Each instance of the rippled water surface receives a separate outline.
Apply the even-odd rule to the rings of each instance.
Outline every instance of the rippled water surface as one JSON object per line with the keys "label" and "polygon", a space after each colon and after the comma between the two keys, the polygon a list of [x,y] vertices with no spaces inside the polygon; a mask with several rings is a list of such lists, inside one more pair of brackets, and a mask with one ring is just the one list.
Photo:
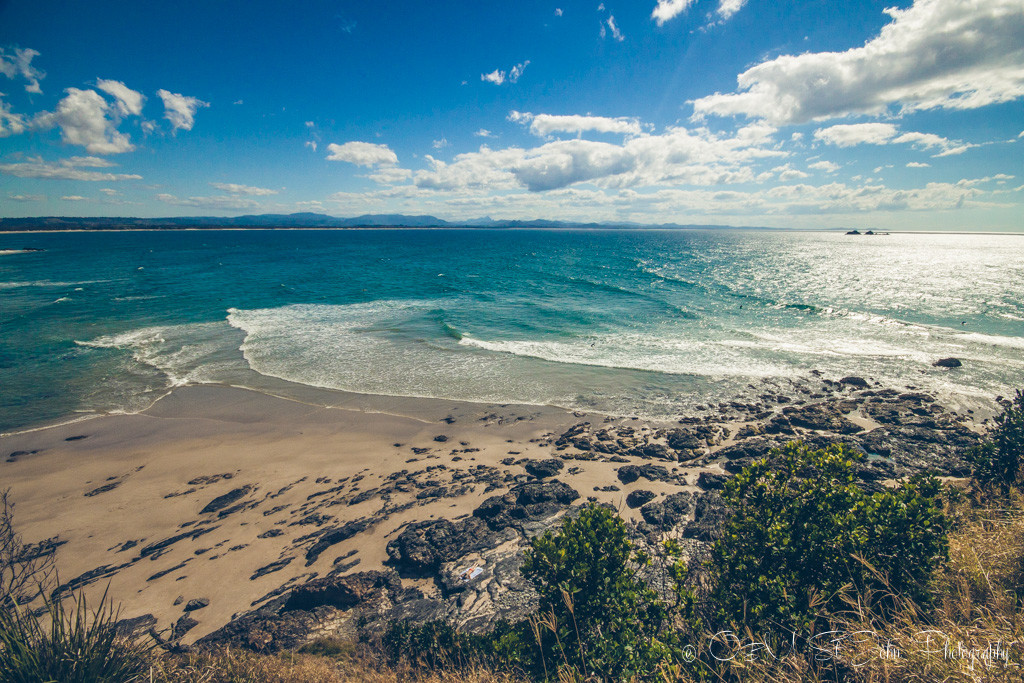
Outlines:
{"label": "rippled water surface", "polygon": [[[811,380],[813,370],[834,378],[855,373],[900,387],[910,384],[970,405],[1024,385],[1024,236],[904,234],[853,237],[834,233],[733,231],[224,231],[0,234],[0,431],[13,429],[84,411],[135,411],[178,384],[220,382],[284,391],[289,383],[369,393],[544,404],[659,417],[675,416],[702,404]],[[958,356],[965,365],[954,372],[931,367],[936,358]]]}

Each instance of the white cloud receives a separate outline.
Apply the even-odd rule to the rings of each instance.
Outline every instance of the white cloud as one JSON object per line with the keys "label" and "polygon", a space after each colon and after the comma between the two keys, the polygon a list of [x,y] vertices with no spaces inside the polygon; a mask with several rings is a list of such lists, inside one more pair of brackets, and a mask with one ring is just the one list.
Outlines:
{"label": "white cloud", "polygon": [[878,145],[885,144],[895,137],[898,129],[895,125],[886,123],[862,123],[860,124],[842,124],[816,130],[814,134],[814,138],[839,147],[848,147],[863,144],[873,144]]}
{"label": "white cloud", "polygon": [[527,112],[512,111],[508,116],[508,120],[525,125],[529,124],[530,132],[536,136],[545,137],[558,132],[580,134],[587,131],[633,135],[638,135],[643,131],[638,119],[622,117],[616,118],[576,115],[562,115],[534,114]]}
{"label": "white cloud", "polygon": [[610,32],[613,39],[619,42],[623,42],[625,40],[624,36],[616,24],[613,15],[610,15],[601,28],[601,36],[603,39],[606,35],[606,31],[605,26],[607,26],[607,31]]}
{"label": "white cloud", "polygon": [[110,197],[118,196],[121,193],[117,190],[112,188],[102,188],[98,191]]}
{"label": "white cloud", "polygon": [[778,175],[779,179],[783,181],[787,181],[801,179],[808,177],[808,174],[804,172],[793,168],[789,163],[784,165],[773,168],[771,172]]}
{"label": "white cloud", "polygon": [[746,4],[747,0],[720,0],[719,6],[716,13],[724,20],[728,20]]}
{"label": "white cloud", "polygon": [[437,139],[432,141],[432,145],[434,149],[442,149],[448,146],[448,142],[446,138],[442,137],[443,138]]}
{"label": "white cloud", "polygon": [[215,188],[233,195],[258,196],[265,196],[278,194],[277,190],[244,185],[232,183],[210,183],[211,186]]}
{"label": "white cloud", "polygon": [[327,148],[330,153],[327,159],[333,161],[343,161],[357,165],[370,167],[381,165],[392,165],[397,164],[398,160],[397,156],[387,145],[355,141],[340,144],[330,143]]}
{"label": "white cloud", "polygon": [[907,168],[929,168],[930,164],[922,162],[908,162],[906,165]]}
{"label": "white cloud", "polygon": [[30,194],[16,194],[14,195],[9,195],[8,198],[13,201],[24,202],[35,202],[46,201],[46,195]]}
{"label": "white cloud", "polygon": [[67,201],[77,202],[80,201],[88,201],[85,197],[78,195],[69,195],[67,196],[62,196],[60,200]]}
{"label": "white cloud", "polygon": [[117,110],[113,110],[106,100],[94,90],[83,90],[76,88],[65,89],[66,96],[59,102],[55,112],[49,112],[38,115],[35,120],[35,125],[41,128],[57,126],[61,129],[61,136],[65,143],[82,146],[91,154],[112,154],[129,152],[135,149],[127,135],[117,131]]}
{"label": "white cloud", "polygon": [[491,138],[496,136],[492,132],[487,129],[481,128],[472,135],[484,138]]}
{"label": "white cloud", "polygon": [[525,60],[524,62],[514,65],[508,72],[498,69],[492,72],[485,74],[481,74],[481,81],[492,83],[496,85],[501,85],[507,82],[515,84],[522,75],[526,67],[530,64],[530,60]]}
{"label": "white cloud", "polygon": [[45,73],[31,65],[33,58],[39,55],[38,51],[31,49],[23,49],[14,47],[10,53],[0,47],[0,73],[11,79],[20,76],[29,82],[25,87],[26,92],[37,94],[41,93],[39,81],[45,77]]}
{"label": "white cloud", "polygon": [[12,112],[9,105],[0,98],[0,138],[7,137],[13,135],[18,135],[26,130],[27,124],[23,116]]}
{"label": "white cloud", "polygon": [[116,174],[107,172],[87,171],[80,169],[108,167],[114,165],[104,160],[93,157],[73,157],[57,162],[45,162],[39,158],[33,158],[26,162],[8,163],[0,164],[0,173],[26,178],[57,179],[92,181],[113,181],[141,179],[141,176],[133,174]]}
{"label": "white cloud", "polygon": [[822,171],[826,173],[832,173],[838,170],[840,166],[832,162],[825,160],[820,161],[808,164],[808,168]]}
{"label": "white cloud", "polygon": [[210,107],[209,103],[204,102],[194,97],[174,93],[161,88],[157,93],[162,100],[165,108],[165,118],[171,123],[173,132],[182,129],[187,131],[192,129],[196,111],[202,107]]}
{"label": "white cloud", "polygon": [[659,0],[650,17],[655,20],[658,26],[661,26],[687,9],[690,5],[694,4],[697,0]]}
{"label": "white cloud", "polygon": [[841,124],[815,130],[814,138],[841,147],[849,147],[862,144],[884,145],[889,144],[909,144],[919,149],[938,150],[933,156],[940,157],[960,154],[979,145],[948,139],[931,133],[910,132],[900,133],[896,125],[885,123],[863,123],[859,124]]}
{"label": "white cloud", "polygon": [[796,124],[855,114],[882,114],[892,105],[902,113],[935,108],[968,109],[1014,100],[1024,95],[1024,13],[1019,0],[917,0],[909,9],[885,9],[894,20],[862,46],[842,52],[806,53],[798,56],[786,55],[758,64],[737,76],[739,92],[707,96],[694,102],[695,115],[741,115],[764,119],[776,124]]}
{"label": "white cloud", "polygon": [[380,184],[389,185],[400,183],[409,179],[412,175],[412,170],[396,167],[382,167],[365,176],[369,179]]}
{"label": "white cloud", "polygon": [[180,206],[208,209],[235,211],[257,210],[263,207],[258,201],[240,196],[200,196],[185,198],[179,198],[172,194],[160,193],[154,198],[164,203]]}
{"label": "white cloud", "polygon": [[97,87],[101,90],[114,97],[116,101],[117,112],[121,117],[130,115],[141,116],[142,108],[145,99],[142,94],[125,86],[125,84],[119,81],[101,79],[97,81]]}
{"label": "white cloud", "polygon": [[563,16],[563,10],[560,8],[556,8],[554,12],[555,16],[559,16],[559,17]]}
{"label": "white cloud", "polygon": [[481,81],[488,82],[498,85],[503,84],[506,78],[506,72],[501,70],[496,69],[495,71],[485,74],[481,74]]}
{"label": "white cloud", "polygon": [[304,146],[311,148],[313,152],[316,152],[317,150],[318,145],[316,141],[308,141],[304,143]]}
{"label": "white cloud", "polygon": [[450,164],[428,157],[431,168],[415,173],[414,182],[418,187],[436,190],[451,190],[473,188],[491,191],[524,187],[532,192],[545,192],[587,181],[605,187],[624,187],[654,185],[661,183],[707,185],[753,181],[750,163],[759,159],[787,156],[785,152],[773,148],[772,127],[752,126],[740,130],[734,137],[720,137],[704,129],[692,131],[682,128],[670,129],[661,135],[643,135],[629,138],[620,145],[580,139],[553,141],[532,149],[512,148],[493,150],[483,145],[478,152],[457,155]]}

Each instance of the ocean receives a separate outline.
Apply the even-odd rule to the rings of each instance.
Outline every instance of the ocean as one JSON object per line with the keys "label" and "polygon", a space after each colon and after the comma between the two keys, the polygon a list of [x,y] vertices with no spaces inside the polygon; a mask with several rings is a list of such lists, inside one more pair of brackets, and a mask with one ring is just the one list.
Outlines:
{"label": "ocean", "polygon": [[[708,231],[459,230],[223,230],[0,234],[0,433],[84,415],[141,411],[176,385],[222,383],[288,395],[308,386],[374,394],[561,406],[570,409],[668,420],[720,402],[814,385],[822,377],[862,376],[895,388],[912,387],[941,395],[951,407],[982,407],[1024,385],[1024,236],[969,234],[846,235],[835,232],[712,230]],[[932,364],[943,357],[959,357],[964,366],[950,371]]]}

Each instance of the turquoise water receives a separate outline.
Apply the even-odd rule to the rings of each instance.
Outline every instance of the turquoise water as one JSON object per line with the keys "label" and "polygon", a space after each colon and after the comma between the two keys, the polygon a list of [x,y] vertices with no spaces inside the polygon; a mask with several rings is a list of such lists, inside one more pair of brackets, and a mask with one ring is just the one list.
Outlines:
{"label": "turquoise water", "polygon": [[[811,383],[814,369],[833,379],[853,374],[934,391],[964,405],[988,401],[1024,385],[1024,236],[909,234],[858,237],[826,232],[373,230],[369,231],[223,231],[0,234],[0,432],[85,412],[138,411],[176,385],[211,382],[285,391],[290,383],[369,393],[556,405],[627,415],[673,417],[702,404]],[[931,366],[946,355],[963,359],[964,367],[951,373]]]}

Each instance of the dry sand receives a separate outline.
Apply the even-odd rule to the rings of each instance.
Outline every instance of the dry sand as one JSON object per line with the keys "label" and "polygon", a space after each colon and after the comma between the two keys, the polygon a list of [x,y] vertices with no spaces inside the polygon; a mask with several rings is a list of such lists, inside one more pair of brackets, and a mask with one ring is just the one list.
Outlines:
{"label": "dry sand", "polygon": [[[210,605],[191,613],[200,622],[183,640],[188,643],[216,629],[281,585],[328,573],[339,561],[360,561],[351,572],[383,567],[386,544],[410,521],[466,515],[492,494],[480,474],[525,477],[521,465],[502,465],[504,458],[552,458],[549,440],[583,418],[598,423],[607,418],[536,406],[488,405],[429,399],[399,399],[326,392],[310,404],[228,386],[180,387],[141,414],[110,416],[0,437],[0,481],[13,492],[16,526],[28,543],[56,536],[63,542],[55,558],[64,583],[91,571],[102,576],[85,589],[95,601],[107,586],[125,618],[153,613],[160,629],[170,628],[191,598],[207,598]],[[616,463],[571,461],[558,477],[581,492],[630,514],[623,500],[636,487],[664,493],[680,490],[678,485],[643,481],[624,486],[615,479]],[[468,486],[460,496],[417,499],[423,488],[375,494],[391,473],[423,471],[418,481],[436,480],[435,486]],[[328,548],[307,567],[308,533],[357,520],[369,521],[368,529]],[[213,499],[243,487],[250,487],[242,497],[212,512],[201,512]],[[251,579],[259,569],[292,558],[275,571]],[[150,545],[190,532],[194,533],[155,551]],[[595,487],[615,483],[621,491],[594,492]],[[698,471],[689,472],[691,485]]]}

